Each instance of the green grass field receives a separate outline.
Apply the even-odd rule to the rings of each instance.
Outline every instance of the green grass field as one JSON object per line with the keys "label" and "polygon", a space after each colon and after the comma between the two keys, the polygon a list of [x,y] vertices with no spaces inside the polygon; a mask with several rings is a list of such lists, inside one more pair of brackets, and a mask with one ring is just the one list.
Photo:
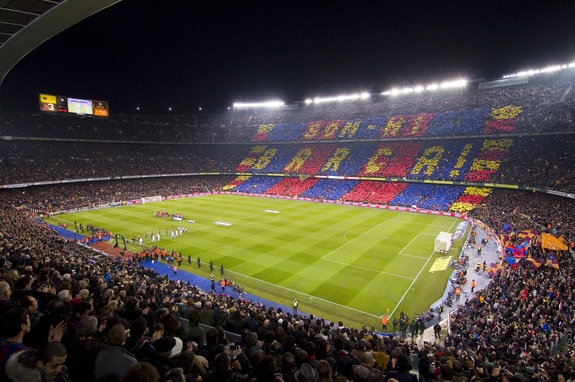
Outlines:
{"label": "green grass field", "polygon": [[[227,276],[245,288],[247,292],[290,307],[294,297],[300,300],[299,310],[332,321],[342,320],[345,324],[357,327],[364,325],[380,327],[380,317],[384,314],[398,315],[402,308],[410,317],[423,312],[442,295],[451,271],[446,257],[433,252],[435,238],[440,231],[453,232],[460,220],[450,217],[329,204],[233,195],[212,195],[206,196],[59,215],[47,220],[53,224],[65,222],[72,228],[75,222],[99,226],[129,238],[162,229],[162,238],[158,245],[164,248],[182,252],[185,258],[190,253],[195,260],[199,255],[204,263],[224,264]],[[166,238],[164,230],[179,225],[187,227],[189,233],[174,239]],[[183,222],[152,217],[158,210],[182,214],[185,218]],[[207,267],[198,268],[193,261],[191,267],[185,260],[181,269],[206,277],[210,275]],[[434,263],[442,258],[445,265],[444,270],[429,271]],[[128,250],[137,250],[137,246],[129,245]],[[215,222],[232,224],[226,227]],[[149,238],[143,245],[152,245]],[[187,223],[188,218],[196,223]]]}

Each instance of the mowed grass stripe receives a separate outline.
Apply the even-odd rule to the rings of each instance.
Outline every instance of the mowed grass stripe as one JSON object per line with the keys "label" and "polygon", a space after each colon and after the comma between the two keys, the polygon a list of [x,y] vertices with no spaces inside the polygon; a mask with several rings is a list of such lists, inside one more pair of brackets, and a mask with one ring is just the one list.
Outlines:
{"label": "mowed grass stripe", "polygon": [[[378,324],[374,319],[384,313],[384,309],[393,308],[405,293],[425,263],[425,259],[400,256],[400,250],[404,253],[421,252],[428,256],[433,250],[434,235],[455,225],[455,218],[357,207],[266,198],[229,195],[207,196],[77,213],[58,216],[59,221],[78,222],[96,224],[128,238],[162,228],[160,246],[192,255],[194,262],[189,266],[184,262],[182,269],[209,278],[208,267],[197,268],[195,260],[198,255],[206,265],[212,259],[217,266],[223,263],[229,276],[252,293],[288,306],[301,293],[301,310],[326,318],[342,319],[351,325]],[[438,272],[434,274],[424,271],[412,288],[421,285],[425,300],[408,292],[402,304],[422,313],[441,294],[449,275]],[[196,224],[152,217],[157,210],[183,214],[185,218],[195,220]],[[188,234],[173,240],[165,238],[164,229],[182,225],[188,228]],[[213,223],[219,219],[230,220],[231,227],[218,226]],[[320,259],[331,253],[326,259],[337,257],[337,261],[326,261]],[[279,211],[278,215],[267,213],[266,209]]]}

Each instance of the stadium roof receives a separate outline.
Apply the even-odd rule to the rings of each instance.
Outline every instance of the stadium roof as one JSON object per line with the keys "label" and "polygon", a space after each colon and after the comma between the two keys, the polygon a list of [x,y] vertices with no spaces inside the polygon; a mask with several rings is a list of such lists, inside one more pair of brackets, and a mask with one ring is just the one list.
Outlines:
{"label": "stadium roof", "polygon": [[27,54],[47,40],[78,22],[122,0],[100,0],[96,1],[78,0],[0,0],[0,58],[0,85],[7,73]]}

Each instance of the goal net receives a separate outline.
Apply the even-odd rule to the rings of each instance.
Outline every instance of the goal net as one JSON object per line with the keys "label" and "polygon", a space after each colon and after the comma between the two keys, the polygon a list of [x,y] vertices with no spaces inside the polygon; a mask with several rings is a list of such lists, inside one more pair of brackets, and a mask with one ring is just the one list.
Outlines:
{"label": "goal net", "polygon": [[162,201],[162,196],[150,196],[148,197],[142,197],[141,200],[142,204],[154,202]]}
{"label": "goal net", "polygon": [[447,232],[442,232],[438,233],[440,234],[435,238],[435,241],[434,252],[447,253],[449,250],[451,246],[452,242],[452,234]]}

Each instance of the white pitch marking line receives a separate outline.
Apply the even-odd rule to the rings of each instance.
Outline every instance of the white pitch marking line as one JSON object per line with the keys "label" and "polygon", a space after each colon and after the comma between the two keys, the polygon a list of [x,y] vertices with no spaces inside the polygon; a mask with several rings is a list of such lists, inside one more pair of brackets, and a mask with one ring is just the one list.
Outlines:
{"label": "white pitch marking line", "polygon": [[413,280],[413,278],[412,277],[404,276],[392,273],[390,273],[382,271],[378,271],[371,268],[364,267],[351,264],[332,260],[326,259],[324,260],[327,261],[347,266],[348,267],[352,267],[360,269],[362,269],[374,272],[391,276],[401,278],[410,279],[408,280]]}
{"label": "white pitch marking line", "polygon": [[327,257],[339,250],[348,244],[358,239],[364,235],[377,228],[381,225],[387,222],[388,222],[388,220],[384,220],[384,221],[373,227],[349,241],[348,241],[337,248],[331,251],[327,254],[322,257],[321,260],[325,260]]}
{"label": "white pitch marking line", "polygon": [[300,291],[294,290],[290,288],[284,287],[280,285],[272,283],[259,279],[237,272],[226,270],[226,272],[234,273],[253,280],[266,284],[286,290],[303,296],[310,297],[310,300],[313,299],[319,300],[324,302],[330,304],[346,309],[360,313],[371,317],[380,318],[380,316],[376,315],[343,305],[324,299],[319,297],[304,293]]}
{"label": "white pitch marking line", "polygon": [[[432,252],[428,258],[426,262],[422,267],[417,275],[413,280],[411,284],[408,288],[389,316],[390,317],[392,317],[395,312],[403,301],[424,270],[427,266],[427,265],[432,258],[435,252]],[[457,219],[456,218],[448,231],[452,231],[451,230],[457,221]]]}
{"label": "white pitch marking line", "polygon": [[402,256],[415,258],[422,259],[427,259],[427,257],[423,256],[418,256],[406,254],[399,253],[398,255]]}

